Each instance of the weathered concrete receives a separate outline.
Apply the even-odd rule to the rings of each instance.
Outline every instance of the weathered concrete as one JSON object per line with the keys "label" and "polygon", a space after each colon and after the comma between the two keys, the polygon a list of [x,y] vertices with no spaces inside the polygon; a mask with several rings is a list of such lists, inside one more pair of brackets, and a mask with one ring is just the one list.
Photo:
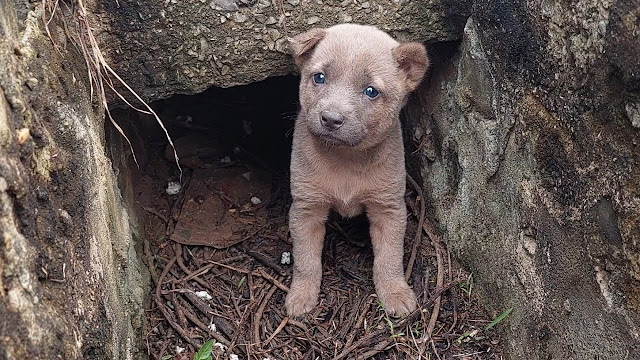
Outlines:
{"label": "weathered concrete", "polygon": [[497,315],[506,308],[514,307],[504,338],[509,359],[640,359],[640,131],[634,124],[640,93],[639,3],[631,1],[520,1],[509,3],[485,0],[476,2],[471,19],[466,23],[462,44],[453,58],[436,61],[431,79],[425,85],[422,105],[416,103],[409,113],[423,116],[414,140],[421,143],[422,175],[432,210],[454,254],[473,273],[487,307]]}
{"label": "weathered concrete", "polygon": [[376,25],[400,38],[423,41],[442,41],[458,39],[471,5],[471,0],[409,1],[403,0],[338,1],[306,0],[204,0],[200,1],[152,0],[141,3],[126,1],[108,1],[88,0],[88,5],[101,47],[116,71],[146,99],[155,100],[179,93],[186,94],[198,93],[211,86],[228,87],[262,80],[270,76],[286,74],[294,71],[293,63],[287,53],[287,38],[310,28],[327,26],[341,22],[356,22]]}
{"label": "weathered concrete", "polygon": [[139,335],[143,319],[143,302],[148,286],[147,276],[136,254],[132,237],[137,228],[121,198],[111,166],[104,150],[104,111],[90,101],[84,61],[70,44],[65,47],[64,36],[56,37],[62,53],[56,52],[42,28],[41,8],[22,1],[2,1],[0,5],[0,132],[0,278],[0,359],[48,358],[121,359],[137,358],[141,347]]}

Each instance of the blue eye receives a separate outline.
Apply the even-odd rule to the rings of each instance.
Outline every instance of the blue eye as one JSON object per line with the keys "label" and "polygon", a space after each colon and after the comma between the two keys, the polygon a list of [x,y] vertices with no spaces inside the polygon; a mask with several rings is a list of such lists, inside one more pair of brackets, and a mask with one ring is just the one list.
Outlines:
{"label": "blue eye", "polygon": [[313,75],[313,79],[316,84],[324,84],[325,82],[325,75],[322,73],[317,73]]}
{"label": "blue eye", "polygon": [[373,87],[371,86],[370,86],[365,89],[364,94],[368,97],[372,99],[376,98],[379,94],[379,91]]}

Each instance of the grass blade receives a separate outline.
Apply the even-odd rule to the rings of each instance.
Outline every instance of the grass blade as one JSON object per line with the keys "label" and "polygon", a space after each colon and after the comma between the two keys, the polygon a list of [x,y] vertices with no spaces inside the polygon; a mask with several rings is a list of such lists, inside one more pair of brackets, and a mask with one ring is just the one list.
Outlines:
{"label": "grass blade", "polygon": [[496,325],[509,315],[512,312],[513,308],[510,308],[506,310],[495,319],[489,323],[485,329],[486,330],[488,330]]}

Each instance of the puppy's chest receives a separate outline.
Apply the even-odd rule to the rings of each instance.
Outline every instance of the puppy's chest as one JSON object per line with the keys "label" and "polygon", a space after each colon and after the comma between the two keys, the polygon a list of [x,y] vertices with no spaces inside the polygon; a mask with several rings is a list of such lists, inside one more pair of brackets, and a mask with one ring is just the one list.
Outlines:
{"label": "puppy's chest", "polygon": [[371,193],[366,180],[349,177],[345,178],[337,174],[333,174],[328,176],[321,186],[324,193],[332,208],[342,216],[347,217],[351,217],[356,216],[364,212],[365,208],[364,203],[371,198]]}

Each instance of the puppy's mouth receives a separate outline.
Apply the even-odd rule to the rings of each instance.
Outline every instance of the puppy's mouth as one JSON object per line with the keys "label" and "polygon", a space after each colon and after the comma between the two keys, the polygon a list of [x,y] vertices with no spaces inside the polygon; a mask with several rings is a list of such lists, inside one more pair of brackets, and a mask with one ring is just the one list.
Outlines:
{"label": "puppy's mouth", "polygon": [[323,140],[329,143],[336,145],[342,145],[351,146],[351,144],[343,139],[342,139],[331,134],[320,134],[319,137]]}
{"label": "puppy's mouth", "polygon": [[333,145],[352,147],[357,145],[357,142],[354,141],[350,139],[344,139],[333,134],[329,133],[323,133],[325,132],[321,133],[316,133],[315,136],[321,141],[328,144]]}

